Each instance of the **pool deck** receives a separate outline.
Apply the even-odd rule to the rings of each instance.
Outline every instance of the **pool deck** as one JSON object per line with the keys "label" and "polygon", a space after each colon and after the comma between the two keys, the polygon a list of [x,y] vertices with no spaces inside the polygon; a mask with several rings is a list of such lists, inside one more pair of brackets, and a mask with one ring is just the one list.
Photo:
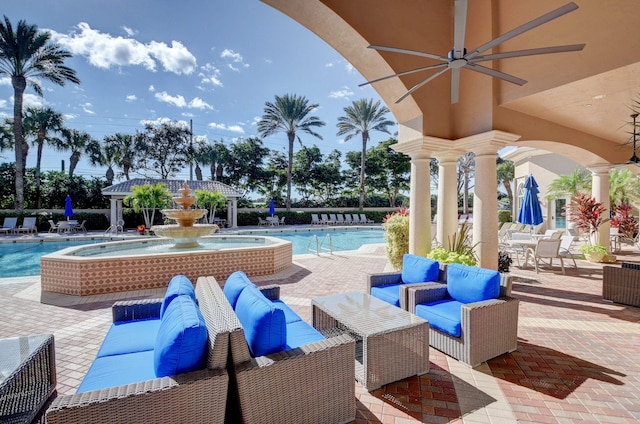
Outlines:
{"label": "pool deck", "polygon": [[[606,302],[602,298],[602,265],[578,260],[578,268],[568,265],[566,275],[546,270],[537,275],[533,269],[511,268],[515,281],[512,295],[520,300],[519,339],[517,351],[493,359],[473,369],[431,348],[429,374],[402,380],[369,393],[356,382],[357,410],[356,423],[391,423],[400,424],[421,422],[438,423],[637,423],[640,419],[640,308]],[[164,290],[73,298],[48,299],[55,305],[42,304],[39,277],[0,278],[0,337],[53,332],[55,336],[59,394],[74,393],[96,353],[111,323],[111,303],[122,298],[162,297]],[[317,255],[297,255],[291,268],[276,275],[255,279],[258,284],[281,284],[281,297],[309,322],[311,314],[310,299],[316,296],[353,290],[364,291],[366,274],[389,270],[382,245],[368,245],[357,251]],[[630,245],[617,255],[619,260],[640,262],[640,253]]]}

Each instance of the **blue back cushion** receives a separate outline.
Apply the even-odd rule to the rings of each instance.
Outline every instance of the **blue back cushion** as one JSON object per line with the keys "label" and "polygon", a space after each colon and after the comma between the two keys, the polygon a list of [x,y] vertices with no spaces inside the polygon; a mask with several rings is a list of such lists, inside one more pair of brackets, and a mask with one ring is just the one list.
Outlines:
{"label": "blue back cushion", "polygon": [[407,284],[424,282],[437,281],[439,274],[439,264],[437,261],[427,258],[410,254],[405,254],[403,257],[402,276],[401,276],[403,283]]}
{"label": "blue back cushion", "polygon": [[280,351],[285,350],[286,342],[286,324],[285,315],[282,309],[278,308],[269,300],[263,295],[257,287],[246,287],[240,294],[237,301],[235,312],[244,329],[245,337],[251,352],[254,357],[261,356]]}
{"label": "blue back cushion", "polygon": [[470,303],[497,298],[500,292],[500,276],[498,271],[477,267],[458,264],[449,264],[447,268],[447,290],[450,297],[462,303]]}
{"label": "blue back cushion", "polygon": [[256,287],[248,278],[244,272],[240,271],[236,271],[229,276],[226,281],[223,290],[223,292],[234,310],[236,309],[237,300],[244,288],[249,286]]}
{"label": "blue back cushion", "polygon": [[169,304],[161,321],[154,349],[154,362],[156,377],[170,376],[204,368],[207,349],[207,339],[208,335],[206,325],[198,307],[190,296],[182,295],[177,297]]}
{"label": "blue back cushion", "polygon": [[160,316],[161,318],[163,316],[166,310],[168,305],[178,296],[182,295],[186,295],[190,297],[195,301],[196,300],[194,287],[192,283],[186,276],[182,275],[176,275],[170,281],[166,291],[165,296],[161,305]]}

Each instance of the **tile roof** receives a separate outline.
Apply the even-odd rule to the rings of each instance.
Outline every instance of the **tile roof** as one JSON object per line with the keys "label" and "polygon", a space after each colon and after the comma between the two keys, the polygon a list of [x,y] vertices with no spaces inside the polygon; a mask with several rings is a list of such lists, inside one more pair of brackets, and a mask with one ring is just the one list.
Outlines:
{"label": "tile roof", "polygon": [[[122,182],[102,189],[102,193],[107,196],[120,195],[127,195],[131,194],[133,186],[138,186],[146,184],[164,183],[171,192],[175,195],[179,195],[178,189],[181,189],[185,181],[181,180],[149,179],[138,178]],[[242,193],[235,189],[223,183],[215,181],[186,181],[191,190],[201,189],[211,191],[218,191],[229,198],[238,198],[242,197]]]}

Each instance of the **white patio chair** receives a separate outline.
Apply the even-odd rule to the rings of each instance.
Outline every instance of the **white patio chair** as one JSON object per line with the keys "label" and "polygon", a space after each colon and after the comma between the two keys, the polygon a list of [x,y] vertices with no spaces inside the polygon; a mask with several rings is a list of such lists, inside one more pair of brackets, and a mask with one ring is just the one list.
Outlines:
{"label": "white patio chair", "polygon": [[36,220],[38,219],[35,217],[25,217],[23,221],[23,222],[24,223],[14,230],[15,233],[26,233],[28,234],[33,233],[37,233]]}
{"label": "white patio chair", "polygon": [[562,235],[561,240],[559,251],[559,255],[564,258],[569,258],[573,261],[574,267],[578,268],[574,257],[570,249],[575,240],[574,236],[570,235]]}
{"label": "white patio chair", "polygon": [[537,273],[539,273],[539,262],[546,263],[547,259],[549,267],[553,267],[553,259],[559,259],[560,261],[562,273],[565,274],[565,270],[563,261],[563,257],[559,253],[561,239],[540,239],[535,248],[536,249],[528,248],[525,255],[525,266],[528,265],[529,256],[531,256]]}

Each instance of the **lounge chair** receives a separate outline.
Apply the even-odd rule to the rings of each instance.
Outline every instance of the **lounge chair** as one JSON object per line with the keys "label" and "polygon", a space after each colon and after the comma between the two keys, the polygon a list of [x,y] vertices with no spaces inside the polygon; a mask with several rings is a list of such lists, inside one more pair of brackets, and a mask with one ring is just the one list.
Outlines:
{"label": "lounge chair", "polygon": [[364,223],[369,224],[374,223],[374,220],[370,219],[367,218],[366,214],[362,213],[360,215],[360,219],[361,223]]}
{"label": "lounge chair", "polygon": [[330,225],[334,223],[329,219],[329,218],[327,214],[321,214],[321,223],[324,225]]}
{"label": "lounge chair", "polygon": [[14,233],[17,226],[17,217],[6,217],[5,216],[4,221],[2,228],[0,228],[0,233],[2,233],[7,234]]}
{"label": "lounge chair", "polygon": [[354,223],[353,222],[351,214],[345,214],[345,223],[350,225]]}
{"label": "lounge chair", "polygon": [[560,261],[562,273],[565,274],[565,270],[562,255],[559,254],[561,239],[543,239],[539,240],[535,248],[536,249],[528,248],[525,255],[525,268],[528,264],[528,261],[530,254],[533,260],[536,272],[537,274],[539,271],[539,262],[547,263],[544,261],[548,259],[548,264],[550,268],[553,266],[553,259],[559,259]]}
{"label": "lounge chair", "polygon": [[58,228],[58,225],[52,220],[48,220],[50,227],[48,231],[49,232],[57,232]]}
{"label": "lounge chair", "polygon": [[337,219],[336,214],[329,214],[329,220],[333,225],[337,224]]}
{"label": "lounge chair", "polygon": [[320,219],[318,215],[319,214],[312,214],[311,217],[311,224],[314,225],[320,225],[321,223]]}
{"label": "lounge chair", "polygon": [[342,225],[346,222],[344,222],[344,218],[343,214],[336,214],[336,223],[340,225]]}
{"label": "lounge chair", "polygon": [[361,222],[359,218],[358,214],[354,214],[356,213],[352,214],[352,220],[354,224],[360,224]]}
{"label": "lounge chair", "polygon": [[570,250],[572,245],[574,241],[574,236],[568,235],[563,235],[561,238],[560,248],[559,251],[559,255],[564,258],[568,258],[572,259],[575,268],[578,268],[574,258],[573,254]]}
{"label": "lounge chair", "polygon": [[35,217],[25,217],[23,221],[23,222],[24,223],[14,230],[15,233],[37,233],[36,220],[38,219]]}

